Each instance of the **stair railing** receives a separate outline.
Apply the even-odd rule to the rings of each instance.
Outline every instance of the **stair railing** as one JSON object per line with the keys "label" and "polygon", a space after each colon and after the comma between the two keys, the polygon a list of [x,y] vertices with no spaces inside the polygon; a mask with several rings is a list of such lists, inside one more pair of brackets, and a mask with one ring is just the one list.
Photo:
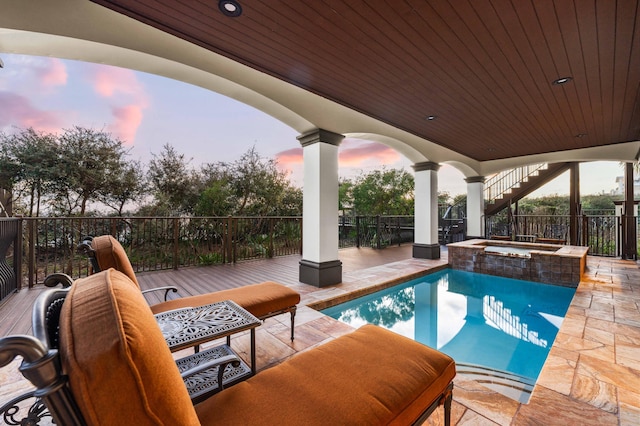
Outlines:
{"label": "stair railing", "polygon": [[529,177],[538,175],[541,170],[545,170],[548,166],[548,163],[537,163],[503,171],[498,173],[485,181],[484,192],[484,197],[487,203],[492,203],[496,200],[520,185],[520,183],[527,181]]}

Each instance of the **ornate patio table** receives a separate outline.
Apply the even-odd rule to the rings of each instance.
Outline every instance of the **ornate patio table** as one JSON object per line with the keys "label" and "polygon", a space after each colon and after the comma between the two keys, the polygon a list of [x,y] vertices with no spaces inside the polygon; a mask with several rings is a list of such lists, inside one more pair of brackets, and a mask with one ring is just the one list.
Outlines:
{"label": "ornate patio table", "polygon": [[[222,356],[235,355],[240,363],[238,367],[229,366],[225,369],[223,381],[224,385],[235,383],[256,373],[255,336],[255,328],[262,323],[259,319],[232,301],[228,300],[192,308],[184,308],[165,312],[155,315],[158,324],[169,347],[172,352],[196,346],[196,353],[176,361],[179,369],[183,370]],[[230,348],[230,336],[246,330],[250,330],[250,371],[246,363]],[[193,377],[189,382],[185,382],[192,397],[197,396],[204,389],[210,389],[213,380],[217,383],[217,376],[214,371],[205,371]],[[214,347],[202,352],[197,352],[199,345],[206,342],[225,337],[228,344]]]}

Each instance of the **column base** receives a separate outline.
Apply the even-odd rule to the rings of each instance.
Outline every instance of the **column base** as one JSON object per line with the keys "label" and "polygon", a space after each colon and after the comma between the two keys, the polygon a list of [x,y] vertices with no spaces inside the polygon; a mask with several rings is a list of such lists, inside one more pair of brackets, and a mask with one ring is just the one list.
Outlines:
{"label": "column base", "polygon": [[413,258],[430,259],[440,259],[440,244],[422,244],[414,243],[413,248]]}
{"label": "column base", "polygon": [[318,287],[323,287],[343,282],[342,281],[342,262],[339,260],[324,262],[320,263],[302,259],[299,263],[299,281],[303,283],[312,285]]}

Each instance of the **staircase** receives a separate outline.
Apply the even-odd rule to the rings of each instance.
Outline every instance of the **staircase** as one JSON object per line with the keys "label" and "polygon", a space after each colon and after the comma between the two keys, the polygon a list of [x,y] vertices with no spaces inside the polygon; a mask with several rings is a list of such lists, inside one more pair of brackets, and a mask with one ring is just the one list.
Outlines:
{"label": "staircase", "polygon": [[539,163],[521,167],[501,172],[489,179],[485,183],[484,196],[486,201],[485,210],[485,215],[488,216],[494,215],[514,202],[518,201],[569,169],[571,164],[567,162],[559,163]]}

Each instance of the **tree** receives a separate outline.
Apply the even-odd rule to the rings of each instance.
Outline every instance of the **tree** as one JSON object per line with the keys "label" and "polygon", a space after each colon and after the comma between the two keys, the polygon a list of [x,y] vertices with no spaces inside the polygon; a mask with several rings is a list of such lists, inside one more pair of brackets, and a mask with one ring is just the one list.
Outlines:
{"label": "tree", "polygon": [[347,179],[341,179],[339,182],[339,209],[344,216],[349,212],[353,213],[353,190],[354,184],[351,180]]}
{"label": "tree", "polygon": [[27,198],[28,209],[27,216],[39,216],[41,201],[52,189],[60,169],[58,147],[55,135],[36,131],[31,127],[16,134],[10,135],[0,134],[0,148],[2,152],[0,156],[0,187],[14,191],[14,201]]}
{"label": "tree", "polygon": [[357,215],[409,215],[413,214],[414,206],[414,177],[403,169],[394,169],[388,170],[384,168],[358,177],[355,182],[352,189],[353,197],[353,206]]}
{"label": "tree", "polygon": [[144,174],[140,162],[135,161],[133,162],[122,162],[113,172],[108,186],[102,189],[98,190],[97,196],[98,200],[107,206],[115,210],[118,216],[122,216],[125,205],[129,202],[139,200],[145,193],[145,187]]}
{"label": "tree", "polygon": [[535,199],[525,198],[521,199],[518,203],[518,214],[523,215],[565,215],[569,214],[569,199],[568,195],[561,196],[556,194],[554,195],[543,196]]}
{"label": "tree", "polygon": [[59,213],[71,215],[75,213],[81,215],[85,214],[88,202],[98,200],[98,193],[104,194],[106,188],[111,188],[111,179],[123,169],[126,152],[120,140],[112,138],[110,134],[100,131],[76,126],[66,130],[59,138],[59,163],[54,191],[58,197],[52,203]]}
{"label": "tree", "polygon": [[297,215],[301,213],[302,207],[302,193],[300,189],[293,187],[287,178],[285,173],[277,169],[277,162],[273,159],[268,159],[260,156],[253,146],[238,160],[231,162],[220,162],[204,165],[202,169],[202,177],[205,188],[200,196],[197,211],[201,215],[242,215],[257,216],[280,215]]}
{"label": "tree", "polygon": [[605,193],[598,195],[587,195],[581,197],[582,211],[599,211],[598,214],[602,214],[600,212],[607,211],[613,212],[615,209],[615,204],[614,202],[615,198],[621,198],[610,195]]}
{"label": "tree", "polygon": [[229,215],[234,209],[234,197],[230,186],[227,180],[220,179],[211,181],[208,187],[201,193],[195,209],[195,214],[201,216],[222,216]]}
{"label": "tree", "polygon": [[198,190],[198,177],[190,171],[189,166],[191,159],[187,160],[183,154],[179,154],[174,147],[169,144],[164,144],[162,152],[158,155],[154,154],[149,166],[147,175],[154,200],[154,211],[161,214],[169,214],[192,213],[195,208]]}

